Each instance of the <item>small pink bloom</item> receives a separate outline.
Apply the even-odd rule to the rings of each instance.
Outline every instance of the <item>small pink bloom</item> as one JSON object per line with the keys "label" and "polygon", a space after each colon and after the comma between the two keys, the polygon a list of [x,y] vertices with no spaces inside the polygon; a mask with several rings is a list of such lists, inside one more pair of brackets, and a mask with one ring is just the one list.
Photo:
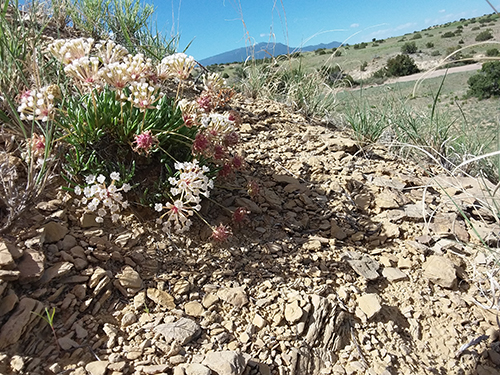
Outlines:
{"label": "small pink bloom", "polygon": [[228,146],[232,146],[236,145],[239,141],[239,134],[233,131],[224,135],[224,141],[223,139],[224,144]]}
{"label": "small pink bloom", "polygon": [[147,156],[148,155],[154,145],[158,144],[158,139],[152,135],[150,130],[149,130],[137,135],[135,135],[135,139],[134,143],[136,144],[136,147],[132,149],[136,152],[140,153],[145,152]]}
{"label": "small pink bloom", "polygon": [[246,209],[244,207],[240,207],[236,209],[233,214],[233,218],[234,222],[239,223],[245,220],[247,216],[250,212]]}
{"label": "small pink bloom", "polygon": [[212,106],[211,101],[212,101],[211,96],[209,93],[205,92],[200,95],[200,96],[197,100],[197,102],[200,108],[201,109],[205,112],[209,112],[212,110]]}
{"label": "small pink bloom", "polygon": [[209,141],[205,135],[201,133],[198,133],[195,138],[195,139],[193,143],[193,152],[196,153],[203,153],[209,146]]}
{"label": "small pink bloom", "polygon": [[232,232],[230,228],[221,224],[220,225],[213,229],[212,235],[211,237],[214,241],[219,242],[223,242],[227,240],[230,235],[232,235]]}
{"label": "small pink bloom", "polygon": [[231,164],[225,163],[218,173],[218,176],[223,178],[228,176],[233,172],[233,168]]}
{"label": "small pink bloom", "polygon": [[241,169],[243,165],[243,160],[239,155],[235,155],[232,159],[232,166],[237,170]]}
{"label": "small pink bloom", "polygon": [[259,193],[260,188],[258,183],[255,181],[250,181],[247,185],[247,191],[250,197],[256,197]]}

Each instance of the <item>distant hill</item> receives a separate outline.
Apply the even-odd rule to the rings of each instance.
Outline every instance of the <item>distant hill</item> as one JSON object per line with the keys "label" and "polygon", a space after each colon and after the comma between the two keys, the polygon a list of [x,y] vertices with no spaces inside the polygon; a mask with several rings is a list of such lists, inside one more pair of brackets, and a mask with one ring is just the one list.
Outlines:
{"label": "distant hill", "polygon": [[305,52],[312,51],[322,48],[328,49],[335,48],[342,44],[338,42],[334,41],[327,44],[321,44],[302,47],[290,47],[281,43],[260,43],[248,48],[240,48],[225,52],[199,61],[202,65],[207,66],[215,64],[222,64],[236,62],[244,62],[250,55],[256,59],[262,59],[266,57],[282,55],[293,52],[301,51]]}

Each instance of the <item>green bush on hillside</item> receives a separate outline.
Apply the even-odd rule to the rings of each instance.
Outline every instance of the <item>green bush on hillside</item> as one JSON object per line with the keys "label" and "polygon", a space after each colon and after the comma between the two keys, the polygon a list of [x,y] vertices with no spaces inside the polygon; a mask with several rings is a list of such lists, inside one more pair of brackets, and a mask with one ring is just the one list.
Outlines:
{"label": "green bush on hillside", "polygon": [[406,42],[401,48],[401,52],[405,54],[413,54],[417,52],[417,47],[415,42]]}
{"label": "green bush on hillside", "polygon": [[476,74],[470,77],[468,81],[469,89],[467,93],[469,97],[473,96],[481,100],[487,98],[500,96],[500,61],[492,61],[484,63],[480,71]]}
{"label": "green bush on hillside", "polygon": [[421,33],[418,33],[414,34],[412,38],[411,38],[412,40],[421,39],[422,37]]}
{"label": "green bush on hillside", "polygon": [[432,48],[434,47],[434,43],[432,42],[427,42],[426,44],[426,48]]}
{"label": "green bush on hillside", "polygon": [[450,31],[447,32],[441,35],[443,36],[440,37],[444,38],[448,38],[455,37],[455,33],[454,33]]}
{"label": "green bush on hillside", "polygon": [[420,72],[414,61],[411,57],[405,54],[400,54],[395,57],[388,60],[386,67],[386,73],[388,77],[395,76],[397,77],[404,76]]}
{"label": "green bush on hillside", "polygon": [[491,48],[486,51],[486,56],[489,57],[496,57],[500,55],[500,51],[496,48]]}
{"label": "green bush on hillside", "polygon": [[493,36],[491,32],[492,31],[488,29],[483,31],[476,36],[475,41],[482,42],[480,41],[485,41],[493,38]]}

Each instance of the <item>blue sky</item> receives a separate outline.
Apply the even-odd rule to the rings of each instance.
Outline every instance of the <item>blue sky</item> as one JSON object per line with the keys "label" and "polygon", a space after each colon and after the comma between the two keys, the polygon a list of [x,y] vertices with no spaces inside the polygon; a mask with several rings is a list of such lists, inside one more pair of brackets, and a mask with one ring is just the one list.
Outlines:
{"label": "blue sky", "polygon": [[[254,43],[273,41],[287,44],[293,47],[338,41],[352,44],[366,41],[400,35],[462,18],[469,18],[494,12],[485,0],[422,0],[418,1],[400,0],[251,0],[147,0],[156,7],[155,18],[159,29],[168,34],[177,32],[181,36],[179,50],[184,49],[190,41],[193,41],[187,52],[198,60],[230,50],[247,46]],[[495,7],[500,11],[500,0],[490,0]]]}

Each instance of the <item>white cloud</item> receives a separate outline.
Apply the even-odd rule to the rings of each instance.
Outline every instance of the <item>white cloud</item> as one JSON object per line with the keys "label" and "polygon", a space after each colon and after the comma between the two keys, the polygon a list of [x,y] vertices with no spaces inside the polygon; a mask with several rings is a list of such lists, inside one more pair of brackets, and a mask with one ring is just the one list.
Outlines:
{"label": "white cloud", "polygon": [[444,9],[440,10],[439,9],[439,13],[444,13],[447,11]]}
{"label": "white cloud", "polygon": [[352,28],[358,28],[360,25],[358,23],[354,23],[349,26]]}

